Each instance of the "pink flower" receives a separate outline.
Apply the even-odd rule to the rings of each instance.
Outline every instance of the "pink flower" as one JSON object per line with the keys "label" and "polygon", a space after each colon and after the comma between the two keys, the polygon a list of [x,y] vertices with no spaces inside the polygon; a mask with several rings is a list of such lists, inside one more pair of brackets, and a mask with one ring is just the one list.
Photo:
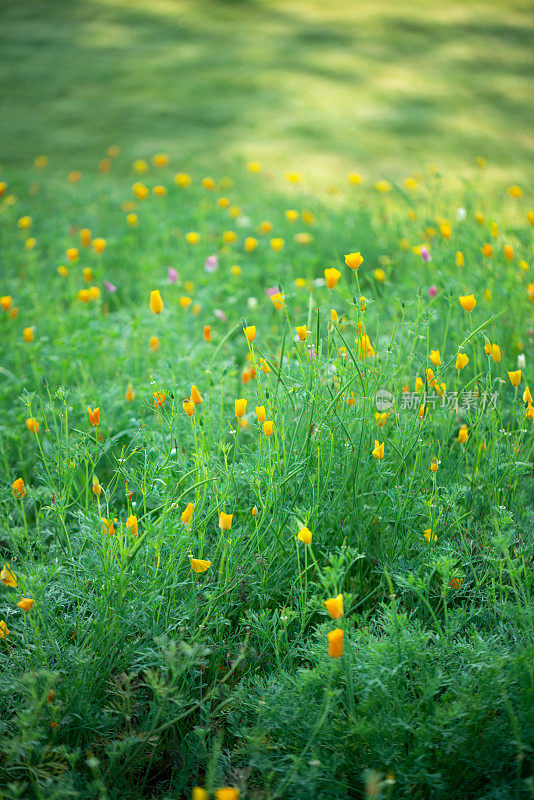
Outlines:
{"label": "pink flower", "polygon": [[178,272],[175,268],[169,267],[168,270],[168,275],[167,277],[168,283],[176,283],[178,279]]}
{"label": "pink flower", "polygon": [[204,265],[205,271],[209,273],[212,273],[218,270],[219,265],[218,260],[218,255],[211,255],[206,258]]}
{"label": "pink flower", "polygon": [[429,297],[433,298],[434,297],[437,295],[437,287],[433,285],[434,286],[429,287],[428,292]]}
{"label": "pink flower", "polygon": [[214,313],[216,317],[220,320],[224,322],[227,321],[227,317],[224,311],[220,309],[215,309]]}
{"label": "pink flower", "polygon": [[273,287],[267,287],[265,290],[265,294],[270,297],[271,296],[278,293],[279,291],[278,285]]}
{"label": "pink flower", "polygon": [[107,280],[105,280],[104,283],[106,290],[111,293],[115,293],[117,291],[117,287],[114,284]]}
{"label": "pink flower", "polygon": [[426,262],[430,262],[432,259],[431,255],[426,245],[423,245],[420,250],[420,254],[423,261]]}

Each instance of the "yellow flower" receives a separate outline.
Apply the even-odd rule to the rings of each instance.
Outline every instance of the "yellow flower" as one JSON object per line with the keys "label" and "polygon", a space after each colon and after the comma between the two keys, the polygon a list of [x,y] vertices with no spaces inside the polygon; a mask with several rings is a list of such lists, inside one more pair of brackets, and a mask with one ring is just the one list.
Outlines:
{"label": "yellow flower", "polygon": [[92,485],[92,490],[94,495],[96,496],[100,496],[102,491],[102,488],[100,484],[96,475],[93,476]]}
{"label": "yellow flower", "polygon": [[36,167],[36,168],[41,169],[45,168],[47,166],[48,162],[48,157],[45,155],[40,155],[35,158],[34,163]]}
{"label": "yellow flower", "polygon": [[345,262],[348,267],[354,270],[356,270],[360,267],[364,260],[364,259],[360,252],[350,253],[345,256]]}
{"label": "yellow flower", "polygon": [[508,375],[512,386],[516,387],[520,385],[521,379],[521,371],[519,368],[518,370],[512,371],[508,371]]}
{"label": "yellow flower", "polygon": [[157,314],[161,313],[164,307],[163,301],[160,294],[160,291],[156,289],[150,292],[150,309],[153,313]]}
{"label": "yellow flower", "polygon": [[219,528],[222,530],[230,530],[231,526],[232,526],[233,514],[228,514],[224,512],[220,512],[219,519]]}
{"label": "yellow flower", "polygon": [[286,173],[286,179],[291,183],[297,183],[301,181],[302,177],[300,173],[296,172],[288,172],[290,173]]}
{"label": "yellow flower", "polygon": [[377,281],[381,282],[385,282],[386,278],[386,274],[384,270],[381,268],[377,268],[374,272],[374,276]]}
{"label": "yellow flower", "polygon": [[[387,412],[375,412],[375,419],[376,423],[379,427],[383,427],[388,419],[389,413]],[[350,405],[354,405],[353,392],[351,398],[349,399]]]}
{"label": "yellow flower", "polygon": [[241,418],[244,416],[246,409],[247,403],[247,399],[235,399],[235,413],[236,417]]}
{"label": "yellow flower", "polygon": [[270,240],[271,248],[275,251],[279,251],[284,247],[285,241],[282,237],[276,237]]}
{"label": "yellow flower", "polygon": [[166,167],[169,163],[169,156],[163,153],[158,153],[153,156],[152,160],[155,166],[160,167]]}
{"label": "yellow flower", "polygon": [[385,180],[380,180],[382,181],[375,182],[374,186],[377,191],[381,193],[385,193],[391,191],[392,187],[391,183],[389,181]]}
{"label": "yellow flower", "polygon": [[252,342],[255,340],[256,328],[254,325],[250,325],[252,326],[248,326],[243,329],[245,336],[248,342]]}
{"label": "yellow flower", "polygon": [[283,295],[279,292],[272,295],[271,296],[271,300],[276,309],[278,309],[278,310],[282,308],[284,304],[284,299]]}
{"label": "yellow flower", "polygon": [[12,487],[15,495],[18,499],[22,499],[26,494],[26,490],[23,478],[18,478],[13,482]]}
{"label": "yellow flower", "polygon": [[353,185],[359,185],[363,180],[362,176],[358,173],[353,172],[348,174],[347,178],[349,182]]}
{"label": "yellow flower", "polygon": [[505,257],[508,261],[512,261],[514,256],[514,252],[512,246],[508,245],[504,245],[504,253]]}
{"label": "yellow flower", "polygon": [[331,321],[334,323],[338,323],[339,321],[339,319],[337,311],[335,309],[331,309]]}
{"label": "yellow flower", "polygon": [[508,192],[511,198],[520,198],[523,194],[522,188],[517,185],[513,185],[508,188]]}
{"label": "yellow flower", "polygon": [[33,237],[31,237],[25,240],[25,248],[28,250],[32,250],[35,246],[37,242],[37,240]]}
{"label": "yellow flower", "polygon": [[32,342],[34,338],[34,332],[32,327],[27,327],[23,329],[23,341],[27,343]]}
{"label": "yellow flower", "polygon": [[138,159],[132,163],[133,169],[139,174],[143,174],[148,171],[149,167],[146,161],[142,159]]}
{"label": "yellow flower", "polygon": [[475,218],[476,222],[480,225],[483,225],[484,223],[484,215],[480,212],[476,212],[475,214]]}
{"label": "yellow flower", "polygon": [[303,326],[298,326],[297,325],[296,330],[298,337],[302,342],[306,341],[307,337],[308,334],[306,325],[301,325]]}
{"label": "yellow flower", "polygon": [[303,527],[297,534],[297,538],[305,544],[307,545],[311,544],[312,539],[313,535],[311,531],[307,527]]}
{"label": "yellow flower", "polygon": [[328,289],[332,289],[335,287],[341,276],[341,272],[335,268],[326,268],[324,271],[326,285]]}
{"label": "yellow flower", "polygon": [[174,180],[177,186],[184,188],[191,184],[191,179],[189,175],[185,173],[179,173],[175,175]]}
{"label": "yellow flower", "polygon": [[231,787],[224,787],[218,788],[215,792],[215,800],[239,800],[240,793],[239,790]]}
{"label": "yellow flower", "polygon": [[430,467],[431,472],[437,472],[439,467],[439,461],[434,457],[433,456]]}
{"label": "yellow flower", "polygon": [[441,363],[440,351],[439,350],[431,350],[430,355],[430,360],[435,366],[439,366]]}
{"label": "yellow flower", "polygon": [[271,436],[273,432],[273,427],[274,423],[271,421],[264,421],[263,426],[265,436]]}
{"label": "yellow flower", "polygon": [[179,304],[182,309],[186,308],[191,304],[192,300],[189,296],[183,296],[179,298]]}
{"label": "yellow flower", "polygon": [[205,325],[203,331],[203,335],[204,341],[209,342],[211,341],[212,337],[211,330],[211,326],[209,325]]}
{"label": "yellow flower", "polygon": [[22,597],[20,601],[17,604],[18,607],[25,611],[30,611],[32,608],[34,604],[34,599],[33,599]]}
{"label": "yellow flower", "polygon": [[307,232],[302,232],[295,234],[294,239],[297,243],[304,245],[309,244],[314,240],[311,234]]}
{"label": "yellow flower", "polygon": [[459,299],[461,305],[464,310],[468,312],[472,312],[472,311],[476,305],[476,300],[473,294],[465,296],[460,296]]}
{"label": "yellow flower", "polygon": [[339,658],[343,653],[343,640],[344,632],[341,628],[337,628],[327,634],[328,644],[328,653],[330,657],[335,658]]}
{"label": "yellow flower", "polygon": [[265,359],[261,358],[260,359],[260,365],[262,370],[265,374],[269,374],[271,371],[271,369],[269,365]]}
{"label": "yellow flower", "polygon": [[6,622],[4,620],[0,620],[0,639],[3,639],[7,637],[10,633],[10,631],[8,630]]}
{"label": "yellow flower", "polygon": [[190,558],[191,566],[192,570],[196,573],[202,573],[208,570],[211,565],[212,561],[198,559]]}
{"label": "yellow flower", "polygon": [[241,209],[237,206],[230,206],[228,214],[233,218],[237,218],[240,214],[241,213]]}
{"label": "yellow flower", "polygon": [[255,411],[259,422],[265,422],[266,420],[266,411],[264,406],[258,406],[260,407],[255,407]]}
{"label": "yellow flower", "polygon": [[138,220],[138,216],[137,214],[132,212],[128,214],[126,218],[127,222],[127,224],[131,227],[135,227],[137,224]]}
{"label": "yellow flower", "polygon": [[181,522],[187,525],[190,521],[193,513],[194,507],[194,503],[191,502],[186,505],[186,507],[181,515]]}
{"label": "yellow flower", "polygon": [[455,365],[455,368],[459,370],[463,369],[469,362],[469,359],[467,355],[463,353],[458,353]]}
{"label": "yellow flower", "polygon": [[201,787],[195,786],[192,790],[192,800],[209,800],[209,796],[206,790]]}
{"label": "yellow flower", "polygon": [[267,233],[271,232],[273,227],[271,222],[269,221],[263,221],[259,226],[261,233],[267,234]]}
{"label": "yellow flower", "polygon": [[127,390],[125,394],[125,398],[128,402],[132,402],[135,397],[135,393],[133,389],[133,385],[130,383],[128,383]]}
{"label": "yellow flower", "polygon": [[246,237],[244,244],[244,248],[246,252],[251,252],[257,247],[258,241],[256,238],[249,236],[250,237]]}
{"label": "yellow flower", "polygon": [[425,541],[429,544],[433,541],[437,541],[437,536],[432,534],[432,532],[431,528],[425,530],[423,534]]}
{"label": "yellow flower", "polygon": [[17,579],[15,575],[11,570],[9,564],[5,564],[0,573],[0,580],[5,586],[12,587],[17,587]]}
{"label": "yellow flower", "polygon": [[200,240],[200,236],[198,232],[192,231],[193,232],[188,232],[185,237],[187,242],[192,245],[196,245]]}
{"label": "yellow flower", "polygon": [[26,426],[29,431],[34,433],[37,434],[40,426],[38,421],[35,417],[31,417],[26,420]]}
{"label": "yellow flower", "polygon": [[491,258],[493,254],[493,248],[491,244],[485,243],[481,249],[482,254],[487,257]]}
{"label": "yellow flower", "polygon": [[210,177],[207,177],[202,179],[202,185],[205,189],[209,190],[213,190],[215,188],[215,184],[214,180]]}
{"label": "yellow flower", "polygon": [[324,604],[331,618],[335,619],[339,619],[344,616],[343,605],[343,596],[344,595],[340,594],[336,597],[327,599]]}
{"label": "yellow flower", "polygon": [[443,238],[448,239],[451,237],[452,233],[452,229],[449,223],[445,222],[440,225],[440,232]]}
{"label": "yellow flower", "polygon": [[99,254],[101,254],[104,250],[106,246],[107,242],[105,238],[104,238],[98,237],[100,238],[95,238],[92,242],[93,247],[95,251]]}
{"label": "yellow flower", "polygon": [[132,187],[133,192],[137,199],[141,200],[145,200],[148,196],[149,192],[148,188],[144,184],[140,182],[136,182]]}
{"label": "yellow flower", "polygon": [[68,270],[66,266],[62,265],[60,265],[57,270],[59,275],[63,277],[66,277],[68,274]]}
{"label": "yellow flower", "polygon": [[95,286],[91,286],[88,291],[90,300],[97,300],[100,296],[100,291],[99,287]]}
{"label": "yellow flower", "polygon": [[252,173],[258,173],[260,172],[262,167],[260,163],[256,161],[251,161],[247,163],[247,170]]}
{"label": "yellow flower", "polygon": [[232,231],[224,231],[222,235],[223,242],[226,244],[230,244],[236,241],[237,240],[237,236],[236,232]]}
{"label": "yellow flower", "polygon": [[[532,395],[530,391],[529,386],[527,385],[524,392],[522,397],[524,402],[529,403],[527,404],[532,404]],[[21,480],[23,479],[18,479]],[[14,489],[14,484],[13,487]]]}
{"label": "yellow flower", "polygon": [[12,303],[13,301],[11,296],[9,295],[5,295],[7,296],[1,296],[0,299],[0,306],[1,306],[3,310],[7,312],[12,307]]}
{"label": "yellow flower", "polygon": [[374,440],[374,449],[372,450],[372,454],[375,459],[379,460],[384,458],[384,443],[379,444],[378,440]]}
{"label": "yellow flower", "polygon": [[192,401],[188,400],[184,400],[182,404],[183,409],[187,415],[191,417],[195,412],[195,405]]}
{"label": "yellow flower", "polygon": [[29,216],[22,216],[18,221],[18,227],[22,230],[26,230],[30,228],[32,224],[32,218]]}
{"label": "yellow flower", "polygon": [[295,210],[291,209],[292,210],[286,210],[286,217],[289,221],[293,223],[297,220],[299,216],[299,212]]}
{"label": "yellow flower", "polygon": [[95,427],[100,424],[100,408],[96,407],[93,411],[88,405],[87,409],[91,426]]}
{"label": "yellow flower", "polygon": [[131,534],[134,536],[138,536],[138,523],[136,515],[129,515],[126,521],[126,527],[130,529]]}
{"label": "yellow flower", "polygon": [[466,425],[465,424],[460,427],[458,435],[458,439],[459,443],[463,444],[467,442],[469,437],[469,433]]}
{"label": "yellow flower", "polygon": [[158,337],[154,335],[150,337],[149,344],[150,349],[154,352],[158,350],[159,350],[160,345],[160,341]]}
{"label": "yellow flower", "polygon": [[457,250],[456,254],[455,259],[456,266],[460,268],[464,266],[464,256],[462,252]]}
{"label": "yellow flower", "polygon": [[501,360],[501,352],[500,347],[496,344],[492,344],[491,347],[491,356],[492,360],[496,363],[499,363]]}
{"label": "yellow flower", "polygon": [[79,250],[75,247],[71,247],[66,250],[66,255],[68,260],[72,262],[74,262],[78,259],[79,255]]}

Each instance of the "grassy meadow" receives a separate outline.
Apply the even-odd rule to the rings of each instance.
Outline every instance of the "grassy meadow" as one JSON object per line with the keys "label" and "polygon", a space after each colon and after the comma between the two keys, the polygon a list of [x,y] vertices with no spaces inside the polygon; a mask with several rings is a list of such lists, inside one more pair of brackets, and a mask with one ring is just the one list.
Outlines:
{"label": "grassy meadow", "polygon": [[532,132],[528,109],[532,20],[527,3],[361,3],[123,1],[37,4],[32,1],[3,7],[0,232],[0,800],[185,800],[286,800],[374,798],[393,800],[515,800],[534,796],[534,643],[533,362],[534,318]]}

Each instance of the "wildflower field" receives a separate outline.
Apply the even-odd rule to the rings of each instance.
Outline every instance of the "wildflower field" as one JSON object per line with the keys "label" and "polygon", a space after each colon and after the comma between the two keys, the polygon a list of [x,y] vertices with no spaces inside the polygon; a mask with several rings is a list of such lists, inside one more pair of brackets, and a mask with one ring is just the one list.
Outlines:
{"label": "wildflower field", "polygon": [[405,800],[512,800],[534,796],[534,523],[533,482],[534,202],[528,168],[504,171],[481,155],[456,174],[425,162],[416,170],[375,171],[357,162],[313,180],[295,163],[268,162],[258,142],[255,159],[197,156],[190,142],[187,157],[113,137],[102,149],[62,161],[56,118],[54,145],[9,157],[0,174],[0,800],[148,800],[295,800],[373,797]]}

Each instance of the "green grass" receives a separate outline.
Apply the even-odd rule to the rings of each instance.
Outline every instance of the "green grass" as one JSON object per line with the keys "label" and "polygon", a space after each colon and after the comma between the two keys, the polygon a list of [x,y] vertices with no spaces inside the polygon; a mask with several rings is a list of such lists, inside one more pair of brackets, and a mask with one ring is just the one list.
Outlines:
{"label": "green grass", "polygon": [[[236,800],[216,790],[233,787],[244,800],[354,800],[521,800],[534,796],[534,590],[533,415],[533,272],[532,121],[529,100],[533,19],[527,2],[442,3],[196,2],[4,3],[3,28],[0,203],[0,800],[207,800]],[[80,242],[83,227],[107,241],[101,255]],[[331,619],[324,601],[343,594],[344,616]],[[329,655],[328,635],[343,631],[343,654]],[[356,273],[346,266],[344,255],[359,250],[365,259]],[[148,298],[157,288],[164,301],[162,314],[151,313]],[[193,384],[204,398],[190,417],[186,411]],[[106,172],[97,170],[110,145],[121,146]],[[268,437],[254,410],[262,405],[274,429]],[[377,400],[385,389],[393,403],[381,418]],[[477,305],[467,314],[458,298],[474,294]],[[242,425],[235,413],[235,399],[248,400]],[[285,298],[278,310],[266,292],[278,288]],[[325,286],[327,268],[340,270],[336,286]],[[153,166],[156,152],[169,153],[169,166]],[[141,180],[150,192],[137,200],[132,186]],[[175,184],[179,170],[191,174],[190,187]],[[219,527],[220,512],[234,515],[229,530]],[[358,187],[346,181],[350,170],[365,175]],[[242,327],[256,325],[255,342],[248,344]],[[92,426],[87,407],[100,409],[100,424]],[[313,533],[310,545],[297,538],[304,525]],[[132,167],[138,157],[148,160],[146,175]],[[244,167],[253,158],[264,166],[257,175]],[[192,559],[211,562],[204,572],[194,572]],[[373,184],[386,175],[392,183],[384,193]],[[297,184],[283,178],[294,169],[305,175]],[[218,270],[206,270],[206,258],[217,254]],[[50,157],[45,169],[33,165],[39,153]],[[66,180],[74,168],[83,171],[79,183]],[[22,597],[35,601],[30,611],[17,606]],[[474,166],[478,154],[488,158],[486,170]],[[470,361],[456,370],[459,351]]]}
{"label": "green grass", "polygon": [[59,0],[45,4],[31,0],[2,4],[3,57],[0,69],[3,103],[0,125],[4,164],[21,168],[42,152],[49,155],[57,172],[93,167],[111,144],[120,143],[129,153],[145,157],[161,149],[170,154],[177,169],[199,164],[207,168],[215,151],[220,165],[233,166],[236,159],[259,158],[276,173],[293,167],[322,182],[338,183],[352,169],[371,176],[384,174],[400,178],[435,161],[443,171],[466,173],[480,154],[488,159],[492,177],[517,181],[531,179],[534,150],[532,106],[530,101],[533,67],[531,43],[534,32],[534,16],[528,0],[429,3],[425,0],[321,3],[299,0],[279,2],[207,0],[176,2],[172,0],[88,0],[75,4]]}
{"label": "green grass", "polygon": [[[399,187],[384,195],[364,185],[326,202],[297,185],[282,196],[264,174],[235,173],[232,187],[214,171],[216,190],[176,187],[171,167],[150,170],[144,181],[166,186],[169,194],[135,203],[138,225],[129,228],[123,206],[135,177],[117,177],[132,157],[124,152],[111,174],[89,174],[75,186],[42,172],[9,185],[2,203],[3,292],[19,310],[1,311],[0,557],[16,576],[18,586],[0,586],[0,617],[11,632],[0,641],[0,784],[4,798],[190,797],[192,786],[238,786],[244,798],[514,798],[531,796],[533,767],[532,468],[533,430],[522,395],[531,377],[532,227],[527,223],[528,198],[487,191],[484,174],[455,194],[434,174],[409,191]],[[422,392],[407,407],[402,390],[432,366],[449,402],[459,392],[459,410],[432,401],[421,418]],[[80,246],[79,228],[86,226],[108,241],[102,256]],[[395,401],[382,428],[377,423],[376,392],[389,389]],[[328,656],[327,632],[344,630],[344,653],[338,660]],[[343,593],[345,617],[330,620],[323,600]],[[29,213],[37,244],[29,251],[16,220]],[[181,407],[194,383],[204,398],[190,418]],[[358,249],[366,258],[356,275],[344,265],[343,254]],[[528,358],[517,392],[508,377],[523,350]],[[276,310],[264,289],[279,285],[286,295],[283,309]],[[149,293],[158,287],[166,307],[159,316],[149,310]],[[262,404],[275,429],[266,437],[253,409]],[[323,269],[336,266],[342,274],[334,290],[324,287]],[[216,201],[224,193],[242,209],[235,220]],[[314,212],[310,222],[286,220],[286,207]],[[362,359],[359,323],[364,323],[374,354]],[[234,399],[248,399],[244,428],[235,419]],[[457,297],[473,293],[478,301],[471,315],[462,310]],[[249,349],[242,331],[243,324],[256,325],[255,345]],[[101,296],[85,304],[77,293],[92,284]],[[208,571],[195,575],[189,557],[211,561]],[[28,494],[18,501],[10,485],[21,476]],[[314,533],[311,547],[295,538],[304,524]],[[230,531],[218,528],[219,512],[234,514]],[[86,407],[100,407],[100,426],[91,427]],[[502,360],[487,359],[486,343],[499,344]],[[454,370],[459,346],[470,358],[464,370]],[[215,252],[220,270],[208,274],[202,264]],[[307,344],[294,342],[295,326],[307,325]],[[196,504],[188,526],[179,521],[187,503]],[[16,607],[21,595],[36,600],[30,612]],[[65,250],[79,246],[80,261],[68,264]],[[414,252],[423,242],[431,249],[431,263]],[[442,366],[430,365],[430,350],[440,349]],[[113,536],[103,530],[101,519],[115,519]],[[167,393],[164,406],[154,407],[154,391]],[[25,427],[30,416],[40,422],[37,436]],[[269,244],[274,235],[286,240],[278,253]],[[384,444],[384,459],[373,458],[376,440]],[[252,234],[258,247],[248,254],[243,243]],[[22,330],[33,325],[34,341],[23,342]],[[222,232],[234,229],[237,240],[225,245]],[[177,283],[167,283],[169,265],[179,272]],[[199,244],[188,244],[185,233],[199,231]],[[480,253],[485,241],[494,245],[491,259]],[[468,442],[459,443],[460,425],[467,425]],[[455,266],[456,250],[464,252],[465,267]],[[272,221],[272,233],[259,232],[263,220]],[[137,516],[138,537],[125,523]],[[466,208],[466,220],[455,221],[459,205]],[[212,328],[212,342],[204,341],[204,325]],[[438,229],[447,216],[453,233]],[[244,383],[253,362],[257,375]]]}

